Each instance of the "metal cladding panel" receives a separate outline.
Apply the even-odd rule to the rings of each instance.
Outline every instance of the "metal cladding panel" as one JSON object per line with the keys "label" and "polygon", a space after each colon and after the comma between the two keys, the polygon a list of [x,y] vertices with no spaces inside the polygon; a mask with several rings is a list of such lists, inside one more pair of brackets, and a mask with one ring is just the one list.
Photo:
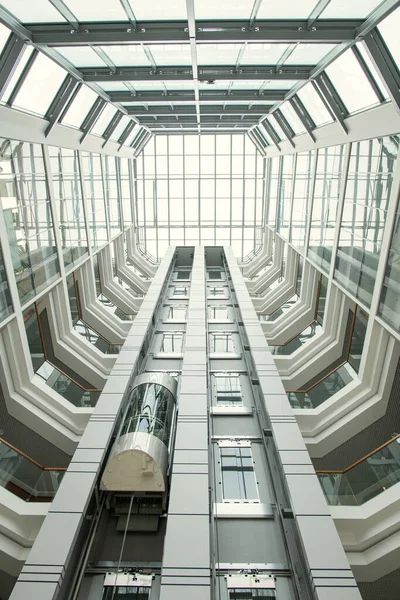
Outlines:
{"label": "metal cladding panel", "polygon": [[225,563],[242,563],[246,564],[253,563],[286,563],[286,556],[279,525],[276,520],[264,519],[263,520],[257,519],[235,518],[233,519],[219,519],[218,525],[219,561]]}

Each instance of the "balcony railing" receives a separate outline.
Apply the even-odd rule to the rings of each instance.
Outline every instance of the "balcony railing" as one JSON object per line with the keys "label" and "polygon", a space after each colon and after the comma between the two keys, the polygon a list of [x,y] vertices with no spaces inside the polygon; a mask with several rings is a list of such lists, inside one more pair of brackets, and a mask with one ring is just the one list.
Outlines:
{"label": "balcony railing", "polygon": [[342,471],[328,470],[317,471],[319,480],[329,505],[345,505],[350,506],[361,505],[382,493],[400,481],[400,434],[358,461]]}
{"label": "balcony railing", "polygon": [[79,407],[94,407],[101,393],[101,389],[86,389],[73,380],[49,362],[45,361],[36,372],[36,375],[40,376],[45,382],[52,389],[73,405]]}
{"label": "balcony railing", "polygon": [[324,378],[306,390],[287,391],[289,400],[292,407],[298,409],[312,409],[316,408],[329,399],[335,394],[342,390],[346,386],[354,380],[346,363],[333,371]]}
{"label": "balcony railing", "polygon": [[284,344],[282,345],[270,345],[271,354],[285,356],[290,355],[300,348],[318,334],[320,334],[322,330],[322,326],[316,321],[314,321],[309,325],[301,332]]}
{"label": "balcony railing", "polygon": [[6,441],[0,438],[0,485],[18,497],[28,502],[51,502],[57,491],[67,468],[48,468],[44,467]]}

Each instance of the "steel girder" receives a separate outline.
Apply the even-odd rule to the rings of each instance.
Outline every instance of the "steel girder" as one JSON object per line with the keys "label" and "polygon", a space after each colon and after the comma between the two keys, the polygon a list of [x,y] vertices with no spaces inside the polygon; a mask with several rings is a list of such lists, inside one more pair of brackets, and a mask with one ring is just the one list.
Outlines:
{"label": "steel girder", "polygon": [[[284,100],[288,90],[266,90],[260,92],[254,89],[246,90],[217,90],[199,90],[200,102],[211,102],[214,104],[217,102],[234,102],[263,103],[270,101],[272,103]],[[169,92],[148,90],[133,92],[125,91],[108,92],[108,96],[112,102],[128,103],[133,104],[145,104],[153,102],[162,103],[176,102],[179,103],[189,103],[193,104],[195,101],[195,93],[191,90],[178,90]]]}

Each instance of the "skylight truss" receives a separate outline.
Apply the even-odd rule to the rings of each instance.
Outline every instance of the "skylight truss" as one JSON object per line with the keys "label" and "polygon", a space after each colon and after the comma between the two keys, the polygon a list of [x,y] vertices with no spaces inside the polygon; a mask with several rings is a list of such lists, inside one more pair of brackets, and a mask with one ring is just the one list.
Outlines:
{"label": "skylight truss", "polygon": [[313,129],[336,120],[346,133],[346,118],[353,113],[390,100],[400,109],[398,32],[400,23],[399,0],[354,0],[347,2],[336,0],[281,0],[249,0],[212,2],[208,0],[175,0],[171,2],[130,0],[4,0],[0,8],[0,20],[4,25],[0,34],[0,103],[40,115],[49,122],[48,134],[58,122],[82,130],[82,141],[94,130],[107,141],[114,138],[120,145],[132,145],[137,156],[151,134],[248,133],[260,152],[304,132],[313,139]]}

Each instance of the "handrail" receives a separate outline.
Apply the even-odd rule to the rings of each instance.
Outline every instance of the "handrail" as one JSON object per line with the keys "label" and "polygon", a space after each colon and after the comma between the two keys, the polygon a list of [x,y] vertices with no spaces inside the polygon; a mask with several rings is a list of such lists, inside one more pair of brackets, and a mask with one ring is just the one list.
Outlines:
{"label": "handrail", "polygon": [[342,470],[316,470],[317,474],[321,473],[332,474],[334,473],[343,474],[347,472],[360,464],[373,455],[392,443],[395,440],[400,438],[400,433],[399,435],[394,436],[389,440],[366,455],[349,466]]}
{"label": "handrail", "polygon": [[319,323],[315,320],[313,320],[302,330],[295,335],[286,342],[283,344],[268,344],[269,346],[274,347],[283,347],[287,345],[292,341],[295,339],[309,327],[315,323]]}
{"label": "handrail", "polygon": [[295,296],[299,299],[300,297],[295,293],[294,295],[287,299],[279,306],[270,313],[256,313],[259,314],[261,316],[271,316],[281,308]]}
{"label": "handrail", "polygon": [[2,438],[0,436],[0,442],[3,443],[11,449],[18,453],[18,454],[24,458],[25,458],[33,464],[38,467],[44,471],[67,471],[67,468],[57,467],[45,467],[38,462],[34,459],[29,456],[22,451],[17,448],[13,445]]}

